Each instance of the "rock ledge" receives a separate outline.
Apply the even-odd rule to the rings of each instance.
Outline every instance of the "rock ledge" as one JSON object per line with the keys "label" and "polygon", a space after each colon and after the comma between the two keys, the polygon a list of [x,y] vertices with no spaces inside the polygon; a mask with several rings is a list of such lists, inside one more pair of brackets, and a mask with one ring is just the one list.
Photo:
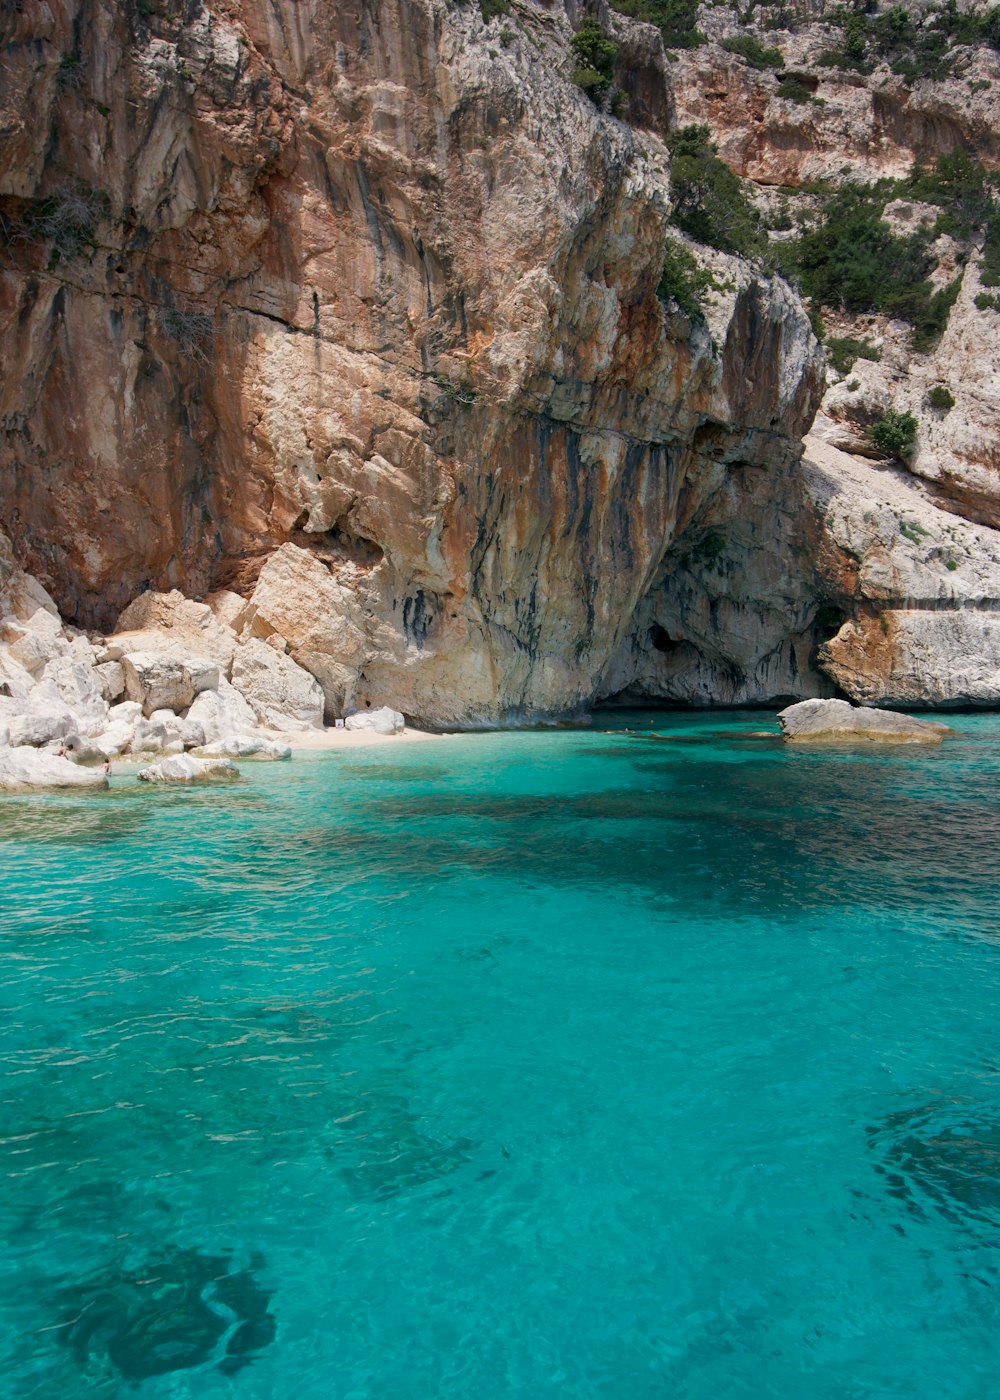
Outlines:
{"label": "rock ledge", "polygon": [[946,725],[917,719],[898,713],[867,707],[855,707],[841,699],[809,699],[786,708],[777,717],[785,739],[801,742],[874,742],[897,743],[938,743],[953,731]]}

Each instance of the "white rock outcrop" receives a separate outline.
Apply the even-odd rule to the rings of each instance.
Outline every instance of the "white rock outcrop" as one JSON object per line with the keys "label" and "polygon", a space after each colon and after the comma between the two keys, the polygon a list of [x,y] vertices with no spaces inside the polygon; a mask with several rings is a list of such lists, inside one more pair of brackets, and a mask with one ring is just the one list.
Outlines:
{"label": "white rock outcrop", "polygon": [[363,612],[356,596],[333,577],[316,556],[289,542],[275,551],[262,568],[245,616],[245,628],[249,635],[263,639],[277,633],[287,643],[292,659],[317,679],[325,696],[327,719],[339,717],[351,706],[366,647]]}
{"label": "white rock outcrop", "polygon": [[237,599],[241,609],[234,608],[231,594],[216,594],[214,608],[211,602],[200,603],[187,598],[177,589],[164,593],[150,590],[141,594],[119,615],[113,640],[126,651],[159,651],[176,655],[205,657],[216,664],[224,674],[229,672],[237,639],[231,623],[245,605],[243,599]]}
{"label": "white rock outcrop", "polygon": [[291,749],[289,745],[278,740],[272,740],[255,733],[235,733],[227,735],[199,748],[198,755],[208,757],[222,756],[263,761],[284,760],[291,758]]}
{"label": "white rock outcrop", "polygon": [[197,695],[206,690],[218,689],[220,676],[218,667],[208,659],[157,653],[135,651],[123,655],[123,666],[126,697],[141,704],[144,713],[147,717],[157,710],[166,709],[177,713],[188,709]]}
{"label": "white rock outcrop", "polygon": [[382,706],[348,716],[345,721],[345,728],[352,731],[366,731],[384,735],[392,735],[402,733],[405,728],[405,719],[401,713],[387,706]]}
{"label": "white rock outcrop", "polygon": [[810,437],[802,468],[804,484],[821,517],[824,535],[818,561],[827,593],[848,614],[839,630],[818,648],[817,665],[850,699],[864,703],[938,707],[979,707],[1000,705],[1000,532],[969,521],[947,509],[929,486],[899,467],[871,465]]}
{"label": "white rock outcrop", "polygon": [[235,650],[231,683],[246,699],[259,722],[278,730],[321,729],[323,725],[324,693],[317,680],[288,656],[265,641],[253,637]]}
{"label": "white rock outcrop", "polygon": [[167,758],[158,763],[139,770],[137,777],[142,782],[157,784],[227,783],[239,779],[239,771],[229,759],[222,757],[205,758],[189,754],[179,754]]}
{"label": "white rock outcrop", "polygon": [[15,746],[8,748],[0,748],[0,791],[15,792],[43,789],[82,788],[100,789],[108,787],[108,778],[100,768],[79,766],[68,758],[29,746]]}
{"label": "white rock outcrop", "polygon": [[786,708],[777,717],[785,739],[798,742],[871,742],[901,744],[936,744],[953,731],[949,727],[940,723],[924,721],[891,711],[865,707],[856,707],[840,699],[808,699]]}

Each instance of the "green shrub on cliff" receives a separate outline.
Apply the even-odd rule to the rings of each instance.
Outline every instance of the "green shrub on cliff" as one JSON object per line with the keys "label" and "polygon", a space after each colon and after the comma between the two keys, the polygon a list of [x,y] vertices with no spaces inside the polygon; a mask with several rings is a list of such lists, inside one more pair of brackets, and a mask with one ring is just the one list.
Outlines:
{"label": "green shrub on cliff", "polygon": [[878,63],[887,63],[895,73],[909,81],[944,78],[953,70],[958,50],[963,47],[1000,48],[1000,5],[982,14],[971,10],[960,11],[954,0],[921,13],[897,4],[877,13],[868,0],[854,0],[853,4],[832,9],[826,18],[841,29],[840,43],[820,54],[819,64],[870,73]]}
{"label": "green shrub on cliff", "polygon": [[832,337],[826,341],[826,348],[831,365],[840,375],[847,375],[857,358],[877,362],[882,358],[882,349],[866,339],[857,339],[850,337]]}
{"label": "green shrub on cliff", "polygon": [[572,81],[585,92],[597,106],[601,106],[612,85],[614,64],[619,45],[607,37],[596,20],[586,19],[571,39],[570,46],[579,63],[572,74]]}
{"label": "green shrub on cliff", "polygon": [[722,49],[744,59],[749,66],[757,70],[778,69],[784,67],[784,59],[779,49],[765,47],[754,35],[742,35],[722,41]]}
{"label": "green shrub on cliff", "polygon": [[698,0],[617,0],[613,7],[621,14],[653,24],[660,30],[666,49],[692,48],[707,42],[705,35],[697,29]]}
{"label": "green shrub on cliff", "polygon": [[663,268],[656,294],[663,303],[674,301],[682,312],[694,323],[705,320],[702,300],[706,292],[718,288],[719,284],[709,270],[700,265],[690,251],[675,239],[668,239],[665,246]]}
{"label": "green shrub on cliff", "polygon": [[765,251],[766,240],[760,215],[746,196],[741,181],[718,157],[706,126],[686,126],[669,136],[671,192],[674,204],[674,223],[691,237],[721,251],[753,257]]}
{"label": "green shrub on cliff", "polygon": [[915,444],[917,427],[917,421],[913,414],[889,409],[882,418],[869,429],[869,437],[875,447],[889,457],[906,458],[911,452]]}
{"label": "green shrub on cliff", "polygon": [[947,386],[939,384],[932,387],[928,393],[927,398],[928,405],[935,410],[947,413],[955,404],[955,399]]}
{"label": "green shrub on cliff", "polygon": [[926,280],[935,263],[929,249],[930,235],[924,232],[898,237],[881,217],[885,200],[866,187],[849,185],[836,192],[825,205],[819,222],[784,253],[808,297],[822,305],[855,313],[878,311],[909,320],[918,300],[931,294]]}

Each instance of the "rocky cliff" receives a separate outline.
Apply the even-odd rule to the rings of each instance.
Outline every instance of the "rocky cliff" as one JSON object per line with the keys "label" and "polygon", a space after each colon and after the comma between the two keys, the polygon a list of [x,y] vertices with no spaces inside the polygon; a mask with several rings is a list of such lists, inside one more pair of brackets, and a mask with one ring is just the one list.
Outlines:
{"label": "rocky cliff", "polygon": [[[612,695],[732,704],[871,687],[826,639],[830,609],[861,630],[900,599],[871,592],[848,567],[817,480],[801,467],[801,442],[825,391],[824,359],[799,298],[766,264],[700,246],[676,232],[667,138],[679,120],[714,121],[722,153],[741,175],[793,182],[869,143],[850,112],[807,154],[812,135],[787,139],[747,73],[715,42],[671,63],[655,28],[605,11],[599,18],[616,38],[620,118],[572,80],[578,12],[519,0],[488,20],[474,2],[371,0],[335,7],[313,0],[20,1],[0,13],[5,74],[0,100],[0,525],[71,624],[104,633],[146,590],[239,594],[242,643],[271,638],[322,685],[327,717],[387,699],[416,719],[445,726],[567,715]],[[699,307],[661,281],[667,237],[697,273]],[[882,103],[880,160],[902,169],[912,150]],[[993,500],[989,471],[968,492]],[[991,593],[977,572],[974,605]]]}

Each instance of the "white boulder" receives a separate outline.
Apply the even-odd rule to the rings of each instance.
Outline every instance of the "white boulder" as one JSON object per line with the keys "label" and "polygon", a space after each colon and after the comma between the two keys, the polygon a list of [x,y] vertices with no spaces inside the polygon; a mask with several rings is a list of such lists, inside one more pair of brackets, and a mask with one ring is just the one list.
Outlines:
{"label": "white boulder", "polygon": [[108,788],[108,778],[100,768],[80,766],[67,758],[26,745],[0,749],[0,791],[15,792],[39,789],[80,788]]}
{"label": "white boulder", "polygon": [[69,738],[76,730],[73,716],[67,708],[34,708],[8,717],[9,742],[12,747],[40,747]]}
{"label": "white boulder", "polygon": [[227,681],[221,679],[218,689],[204,691],[196,697],[184,716],[189,722],[198,724],[203,731],[204,742],[211,743],[223,736],[252,730],[256,724],[256,715],[245,697]]}
{"label": "white boulder", "polygon": [[108,660],[98,663],[93,669],[104,700],[111,705],[123,697],[125,692],[124,668],[119,660]]}
{"label": "white boulder", "polygon": [[237,648],[233,660],[232,685],[245,697],[259,722],[278,730],[322,729],[324,708],[324,693],[317,680],[292,659],[271,645],[269,637],[266,642],[253,638]]}
{"label": "white boulder", "polygon": [[245,732],[225,735],[199,748],[197,752],[201,756],[223,756],[264,761],[275,760],[285,760],[291,758],[291,749],[289,745],[280,741],[267,739],[257,733]]}
{"label": "white boulder", "polygon": [[793,705],[780,712],[777,718],[786,739],[801,742],[843,742],[938,743],[953,730],[944,724],[920,720],[896,712],[866,707],[856,707],[843,700],[831,699],[809,699]]}
{"label": "white boulder", "polygon": [[236,639],[234,631],[220,619],[211,605],[188,599],[176,589],[166,593],[148,591],[137,598],[120,614],[111,642],[124,647],[125,651],[148,651],[185,657],[190,655],[208,658],[224,671],[228,672]]}
{"label": "white boulder", "polygon": [[403,732],[405,725],[404,715],[388,706],[384,706],[364,711],[347,717],[344,728],[354,731],[366,731],[384,735],[391,735]]}
{"label": "white boulder", "polygon": [[220,757],[207,758],[186,754],[180,754],[165,759],[157,764],[139,770],[137,777],[142,782],[162,784],[173,784],[230,782],[239,778],[239,771],[228,758]]}
{"label": "white boulder", "polygon": [[166,709],[176,712],[188,709],[200,692],[218,688],[220,681],[219,666],[205,658],[136,651],[124,654],[123,663],[126,697],[141,704],[144,713],[148,718],[155,710]]}

